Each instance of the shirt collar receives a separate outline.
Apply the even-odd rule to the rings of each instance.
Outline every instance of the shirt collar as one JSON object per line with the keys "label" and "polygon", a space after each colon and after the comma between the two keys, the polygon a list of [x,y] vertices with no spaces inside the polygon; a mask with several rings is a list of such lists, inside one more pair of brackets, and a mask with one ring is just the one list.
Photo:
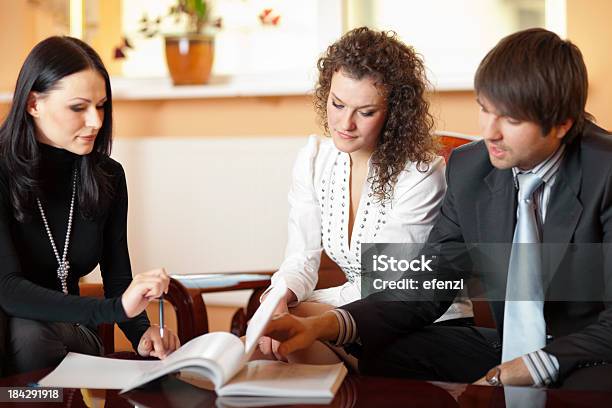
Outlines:
{"label": "shirt collar", "polygon": [[533,173],[540,177],[544,183],[547,183],[555,176],[559,169],[563,159],[565,151],[565,144],[561,144],[557,150],[539,164],[528,170],[522,170],[517,167],[512,168],[514,183],[516,188],[518,189],[518,184],[517,175],[524,173]]}

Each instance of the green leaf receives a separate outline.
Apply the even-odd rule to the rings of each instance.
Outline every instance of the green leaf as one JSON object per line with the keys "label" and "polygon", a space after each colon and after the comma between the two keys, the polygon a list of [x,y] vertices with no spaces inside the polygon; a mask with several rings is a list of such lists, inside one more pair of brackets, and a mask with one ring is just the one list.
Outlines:
{"label": "green leaf", "polygon": [[204,0],[191,0],[190,3],[192,4],[192,8],[200,19],[204,19],[206,15],[206,4]]}

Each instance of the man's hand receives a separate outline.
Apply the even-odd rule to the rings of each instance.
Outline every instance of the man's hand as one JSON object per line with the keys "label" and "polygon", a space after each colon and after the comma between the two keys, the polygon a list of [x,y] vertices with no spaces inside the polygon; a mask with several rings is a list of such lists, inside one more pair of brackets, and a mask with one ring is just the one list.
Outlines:
{"label": "man's hand", "polygon": [[[522,386],[530,386],[534,384],[532,377],[523,361],[522,357],[518,357],[499,366],[501,372],[500,376],[500,380],[503,385]],[[484,376],[483,377],[474,383],[476,385],[482,385],[489,386]]]}
{"label": "man's hand", "polygon": [[139,342],[137,349],[138,354],[144,357],[152,356],[161,359],[165,358],[179,347],[180,347],[180,342],[177,336],[170,330],[165,327],[163,340],[160,335],[160,328],[156,325],[152,325],[142,336]]}
{"label": "man's hand", "polygon": [[334,341],[338,338],[339,330],[338,322],[334,313],[328,311],[321,315],[314,317],[302,318],[289,314],[284,314],[274,318],[269,322],[264,334],[272,338],[281,342],[278,348],[278,352],[282,357],[286,357],[295,351],[304,349],[309,347],[317,340],[323,340]]}

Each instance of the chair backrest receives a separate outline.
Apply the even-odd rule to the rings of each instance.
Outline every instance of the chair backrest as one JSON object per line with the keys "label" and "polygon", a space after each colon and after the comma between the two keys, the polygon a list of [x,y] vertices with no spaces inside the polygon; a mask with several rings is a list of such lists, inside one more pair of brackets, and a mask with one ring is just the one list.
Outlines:
{"label": "chair backrest", "polygon": [[335,262],[330,259],[324,251],[322,251],[321,262],[320,262],[318,283],[317,281],[316,289],[321,289],[328,288],[341,285],[347,282],[346,276],[339,266]]}
{"label": "chair backrest", "polygon": [[459,133],[454,132],[442,131],[436,131],[434,134],[437,136],[439,141],[442,146],[439,154],[447,161],[453,149],[460,146],[471,142],[477,140],[481,140],[477,136],[467,135]]}

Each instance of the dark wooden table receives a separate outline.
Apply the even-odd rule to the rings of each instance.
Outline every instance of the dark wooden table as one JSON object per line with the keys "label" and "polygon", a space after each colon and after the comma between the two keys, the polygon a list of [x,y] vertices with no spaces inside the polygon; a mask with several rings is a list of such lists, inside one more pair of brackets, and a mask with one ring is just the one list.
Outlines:
{"label": "dark wooden table", "polygon": [[[328,405],[296,404],[291,406],[322,407],[326,406],[342,408],[363,407],[375,407],[379,408],[394,407],[500,407],[511,406],[523,408],[534,406],[522,400],[505,400],[515,397],[513,393],[516,389],[508,389],[446,383],[433,383],[422,381],[348,375],[334,399]],[[221,399],[217,400],[215,393],[195,387],[169,376],[145,388],[119,395],[117,390],[96,390],[64,389],[64,403],[48,403],[28,404],[24,403],[6,404],[6,406],[24,407],[28,406],[73,407],[101,406],[110,407],[175,407],[179,408],[249,406],[246,400],[241,405],[229,405]],[[533,401],[539,401],[541,407],[605,407],[612,406],[612,392],[598,392],[521,389]],[[15,386],[24,386],[36,382],[52,370],[46,369],[20,375],[0,378],[0,387]],[[126,357],[122,352],[115,357]]]}

